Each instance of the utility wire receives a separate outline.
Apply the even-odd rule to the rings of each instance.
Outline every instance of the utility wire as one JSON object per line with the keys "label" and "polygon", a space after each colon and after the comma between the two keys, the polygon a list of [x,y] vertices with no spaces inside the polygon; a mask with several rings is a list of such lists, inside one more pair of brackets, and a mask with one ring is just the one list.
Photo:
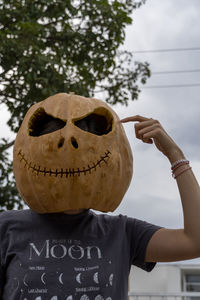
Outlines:
{"label": "utility wire", "polygon": [[133,53],[150,53],[165,52],[171,52],[186,51],[195,51],[200,50],[200,47],[191,47],[189,48],[176,48],[166,49],[162,49],[146,50],[141,50],[133,51]]}
{"label": "utility wire", "polygon": [[169,74],[183,73],[187,73],[200,72],[200,69],[190,69],[188,70],[180,70],[164,71],[152,72],[152,75],[156,75]]}
{"label": "utility wire", "polygon": [[196,83],[192,84],[183,84],[167,85],[160,85],[144,86],[140,88],[142,89],[151,89],[166,88],[170,88],[185,87],[195,87],[200,86],[200,83]]}

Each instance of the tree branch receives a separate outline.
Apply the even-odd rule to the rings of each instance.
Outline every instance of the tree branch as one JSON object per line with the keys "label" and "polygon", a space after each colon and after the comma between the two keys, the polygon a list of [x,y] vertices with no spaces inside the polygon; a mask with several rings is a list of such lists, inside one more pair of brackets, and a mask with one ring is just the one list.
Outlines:
{"label": "tree branch", "polygon": [[2,146],[1,150],[4,151],[8,149],[9,148],[14,145],[15,141],[14,139],[12,142],[11,140],[11,142],[7,144]]}

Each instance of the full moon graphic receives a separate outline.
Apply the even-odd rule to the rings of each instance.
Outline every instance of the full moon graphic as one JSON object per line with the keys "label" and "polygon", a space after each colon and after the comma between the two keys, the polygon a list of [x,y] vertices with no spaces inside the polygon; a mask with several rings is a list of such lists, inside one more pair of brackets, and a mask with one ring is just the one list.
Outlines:
{"label": "full moon graphic", "polygon": [[81,296],[80,300],[90,300],[88,296],[86,295],[82,295],[84,296]]}

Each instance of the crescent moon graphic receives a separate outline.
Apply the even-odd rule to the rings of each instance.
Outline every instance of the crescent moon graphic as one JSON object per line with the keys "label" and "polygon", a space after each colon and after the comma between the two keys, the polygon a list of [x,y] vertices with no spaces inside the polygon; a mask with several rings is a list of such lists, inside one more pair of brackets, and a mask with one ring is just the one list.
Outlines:
{"label": "crescent moon graphic", "polygon": [[24,285],[28,287],[28,285],[25,280],[26,280],[27,274],[25,274],[23,281]]}
{"label": "crescent moon graphic", "polygon": [[73,299],[72,295],[71,295],[67,297],[66,300],[73,300]]}
{"label": "crescent moon graphic", "polygon": [[80,273],[76,276],[76,280],[80,285],[82,283],[81,280],[80,276],[81,278],[81,273]]}
{"label": "crescent moon graphic", "polygon": [[43,284],[46,284],[45,280],[44,282],[44,277],[46,273],[43,273],[41,276],[41,280]]}
{"label": "crescent moon graphic", "polygon": [[111,299],[113,298],[109,297],[104,300],[113,300]]}
{"label": "crescent moon graphic", "polygon": [[[61,273],[59,277],[59,281],[62,285],[63,284],[63,280],[62,279],[63,273]],[[68,296],[67,300],[71,300],[70,299]],[[69,299],[68,299],[68,298],[69,298]]]}
{"label": "crescent moon graphic", "polygon": [[99,284],[99,278],[98,277],[99,273],[97,272],[96,272],[93,277],[94,282],[98,284]]}
{"label": "crescent moon graphic", "polygon": [[112,287],[113,284],[113,279],[114,275],[112,273],[109,277],[109,282]]}

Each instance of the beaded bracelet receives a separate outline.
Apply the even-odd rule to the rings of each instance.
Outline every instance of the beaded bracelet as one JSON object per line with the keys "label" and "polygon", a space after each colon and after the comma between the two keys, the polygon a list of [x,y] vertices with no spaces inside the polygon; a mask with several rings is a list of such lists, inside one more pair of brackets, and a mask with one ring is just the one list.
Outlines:
{"label": "beaded bracelet", "polygon": [[189,164],[189,161],[184,161],[179,163],[174,167],[172,168],[172,172],[173,172],[179,168],[181,166]]}
{"label": "beaded bracelet", "polygon": [[186,171],[192,169],[189,165],[188,167],[183,170],[177,174],[175,176],[174,172],[173,175],[172,175],[175,180],[179,175],[180,175]]}
{"label": "beaded bracelet", "polygon": [[172,177],[176,179],[177,177],[186,171],[190,169],[192,168],[189,166],[186,168],[185,168],[182,170],[177,174],[175,174],[175,171],[182,166],[187,165],[189,165],[189,161],[185,159],[181,159],[181,160],[176,161],[172,164],[171,168],[172,172]]}
{"label": "beaded bracelet", "polygon": [[190,162],[186,159],[180,159],[182,160],[178,160],[173,163],[171,167],[171,171],[172,170],[178,165],[184,163],[188,163]]}

